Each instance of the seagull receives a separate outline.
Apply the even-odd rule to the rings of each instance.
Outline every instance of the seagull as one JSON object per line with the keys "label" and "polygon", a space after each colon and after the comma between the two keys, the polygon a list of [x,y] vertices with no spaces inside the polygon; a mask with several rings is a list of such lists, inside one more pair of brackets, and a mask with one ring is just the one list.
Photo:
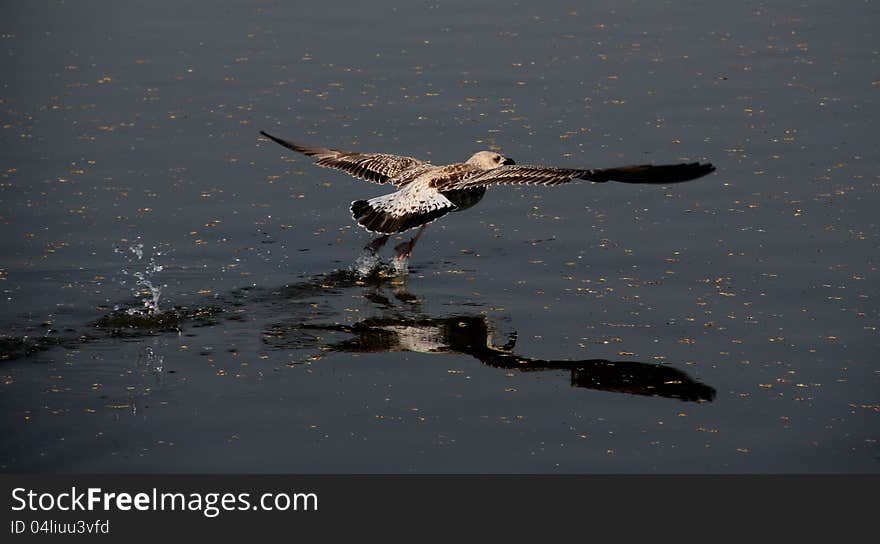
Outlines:
{"label": "seagull", "polygon": [[297,144],[261,131],[261,135],[289,149],[315,158],[318,166],[340,170],[365,181],[395,187],[395,192],[365,200],[356,200],[351,203],[350,210],[355,221],[365,229],[380,236],[371,241],[364,249],[374,255],[385,245],[391,235],[418,228],[412,239],[395,246],[396,260],[405,263],[428,224],[451,212],[461,211],[477,205],[491,185],[529,185],[558,186],[577,179],[600,183],[612,181],[625,183],[665,185],[693,180],[711,174],[716,168],[710,163],[688,163],[657,165],[638,165],[598,169],[581,169],[546,166],[517,165],[514,160],[492,151],[479,151],[464,162],[438,166],[416,158],[383,153],[363,153]]}

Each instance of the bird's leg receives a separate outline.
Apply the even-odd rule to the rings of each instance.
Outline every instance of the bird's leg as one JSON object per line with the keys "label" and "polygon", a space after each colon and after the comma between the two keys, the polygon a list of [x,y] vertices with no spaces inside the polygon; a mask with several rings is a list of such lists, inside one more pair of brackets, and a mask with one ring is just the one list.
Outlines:
{"label": "bird's leg", "polygon": [[395,247],[396,257],[399,261],[404,261],[410,257],[417,241],[421,236],[427,225],[427,224],[421,226],[415,236],[408,241],[400,244]]}
{"label": "bird's leg", "polygon": [[386,244],[390,236],[391,235],[383,235],[378,237],[372,241],[366,246],[365,245],[364,250],[374,255]]}

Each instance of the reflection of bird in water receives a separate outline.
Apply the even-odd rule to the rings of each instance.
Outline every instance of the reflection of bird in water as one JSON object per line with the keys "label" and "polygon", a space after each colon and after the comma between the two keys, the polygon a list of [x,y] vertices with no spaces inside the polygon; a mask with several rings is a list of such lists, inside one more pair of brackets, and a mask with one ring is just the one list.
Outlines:
{"label": "reflection of bird in water", "polygon": [[[526,358],[511,353],[516,341],[516,332],[508,335],[504,344],[500,346],[493,344],[493,328],[484,316],[464,315],[436,319],[388,317],[368,318],[352,325],[330,324],[312,324],[277,325],[264,332],[264,341],[278,348],[316,348],[326,351],[357,353],[375,353],[409,351],[424,353],[469,355],[492,367],[522,371],[570,370],[572,386],[617,393],[674,398],[685,401],[712,401],[716,391],[711,387],[695,381],[685,373],[665,365],[595,359],[573,361]],[[335,333],[347,333],[351,338],[331,343],[315,333]]]}
{"label": "reflection of bird in water", "polygon": [[641,184],[668,184],[688,181],[707,175],[716,169],[710,164],[693,163],[662,165],[643,165],[601,169],[575,169],[546,166],[519,166],[511,159],[491,151],[479,151],[465,162],[439,166],[414,158],[380,153],[360,153],[296,144],[261,131],[262,135],[287,148],[316,158],[317,165],[342,170],[357,178],[376,183],[393,185],[397,191],[382,196],[352,202],[351,209],[354,219],[367,230],[381,234],[364,249],[374,254],[386,243],[390,235],[414,228],[419,229],[413,238],[395,247],[398,261],[404,262],[409,256],[427,224],[450,212],[464,210],[477,204],[491,185],[536,185],[555,186],[577,179],[598,182],[614,181]]}

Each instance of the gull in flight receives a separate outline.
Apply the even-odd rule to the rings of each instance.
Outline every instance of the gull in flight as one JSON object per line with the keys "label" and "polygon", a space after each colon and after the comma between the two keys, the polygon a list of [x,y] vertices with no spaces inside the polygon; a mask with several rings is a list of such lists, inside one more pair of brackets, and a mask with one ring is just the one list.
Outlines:
{"label": "gull in flight", "polygon": [[296,144],[261,131],[263,136],[289,149],[315,158],[318,166],[341,170],[359,179],[395,187],[395,192],[365,200],[354,200],[350,207],[354,220],[368,231],[381,235],[364,248],[373,255],[385,245],[391,235],[419,228],[413,238],[396,246],[396,258],[404,264],[428,224],[450,212],[459,211],[472,207],[482,199],[488,187],[496,185],[532,185],[557,186],[578,179],[599,183],[611,181],[627,183],[664,185],[697,179],[715,171],[714,166],[697,162],[661,165],[640,165],[598,169],[580,169],[543,166],[516,165],[512,159],[491,151],[478,151],[465,162],[439,166],[415,158],[381,153],[362,153]]}

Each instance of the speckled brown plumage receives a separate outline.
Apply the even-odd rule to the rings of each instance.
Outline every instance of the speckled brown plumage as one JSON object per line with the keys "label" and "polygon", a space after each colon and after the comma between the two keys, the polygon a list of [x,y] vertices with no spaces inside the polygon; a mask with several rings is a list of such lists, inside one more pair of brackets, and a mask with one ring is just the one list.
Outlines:
{"label": "speckled brown plumage", "polygon": [[546,166],[516,165],[512,160],[490,151],[478,152],[465,162],[439,166],[410,157],[376,153],[359,153],[333,149],[300,145],[262,132],[262,135],[289,149],[317,158],[316,165],[342,170],[358,178],[377,183],[395,185],[397,192],[365,200],[355,200],[351,206],[352,215],[359,224],[370,231],[385,234],[392,234],[423,226],[452,211],[460,211],[476,204],[484,195],[488,187],[495,185],[532,185],[555,186],[579,179],[600,183],[611,181],[641,184],[670,184],[692,180],[706,175],[716,170],[711,164],[691,163],[663,165],[640,165],[601,169],[575,169]]}

